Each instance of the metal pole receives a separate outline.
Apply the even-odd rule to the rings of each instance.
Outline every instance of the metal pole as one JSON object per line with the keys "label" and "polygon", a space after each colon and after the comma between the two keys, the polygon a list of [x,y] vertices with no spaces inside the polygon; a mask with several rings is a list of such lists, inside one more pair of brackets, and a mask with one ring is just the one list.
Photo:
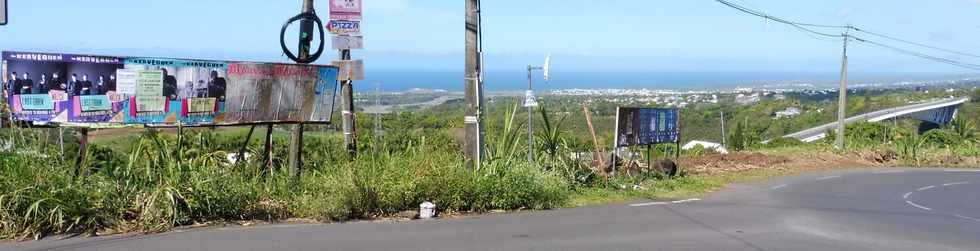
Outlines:
{"label": "metal pole", "polygon": [[[288,159],[289,163],[289,175],[292,179],[297,177],[302,166],[303,136],[304,127],[302,123],[298,123],[292,127],[290,142]],[[306,61],[310,56],[310,49],[313,38],[314,22],[308,19],[303,19],[300,24],[299,53],[299,58]],[[303,13],[314,13],[314,0],[304,0],[303,9]],[[326,42],[321,40],[321,43]]]}
{"label": "metal pole", "polygon": [[842,62],[839,93],[838,122],[836,140],[837,149],[844,150],[845,146],[845,136],[846,105],[847,87],[847,66],[848,62],[847,53],[847,45],[849,37],[848,33],[846,31],[843,38],[843,45]]}
{"label": "metal pole", "polygon": [[[528,140],[527,138],[528,150],[528,164],[534,163],[533,150],[533,106],[527,106],[528,117],[527,128],[527,132]],[[533,67],[530,65],[527,66],[528,87],[528,91],[529,95],[533,91],[532,84],[532,73]]]}
{"label": "metal pole", "polygon": [[464,118],[465,126],[465,135],[464,152],[466,165],[470,170],[475,170],[479,169],[482,161],[483,149],[483,132],[482,109],[483,97],[482,60],[481,25],[480,0],[466,0],[465,21],[465,49],[466,53],[465,66],[465,92],[467,104]]}

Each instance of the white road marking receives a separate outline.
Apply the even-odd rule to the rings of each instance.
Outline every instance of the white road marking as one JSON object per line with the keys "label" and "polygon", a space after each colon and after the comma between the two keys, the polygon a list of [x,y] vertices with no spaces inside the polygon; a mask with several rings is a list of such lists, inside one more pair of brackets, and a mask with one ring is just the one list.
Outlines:
{"label": "white road marking", "polygon": [[843,177],[838,175],[836,176],[830,176],[822,177],[815,179],[818,181],[819,181],[834,179]]}
{"label": "white road marking", "polygon": [[963,185],[971,183],[969,182],[955,182],[951,183],[947,183],[942,185],[943,186],[950,186]]}
{"label": "white road marking", "polygon": [[923,210],[929,211],[933,210],[931,208],[925,207],[914,203],[910,201],[904,201],[908,204],[912,206]]}
{"label": "white road marking", "polygon": [[873,172],[873,174],[889,174],[902,173],[906,172],[903,170],[892,170],[888,171],[881,171]]}
{"label": "white road marking", "polygon": [[672,204],[676,204],[689,202],[700,201],[700,199],[696,198],[691,198],[693,199],[689,199],[676,201],[671,202]]}
{"label": "white road marking", "polygon": [[668,202],[652,202],[648,203],[644,203],[632,204],[629,206],[634,207],[640,207],[656,205],[665,205],[670,203]]}
{"label": "white road marking", "polygon": [[907,199],[905,200],[909,199],[913,192],[909,192],[903,195],[903,199]]}
{"label": "white road marking", "polygon": [[787,187],[787,185],[785,184],[780,184],[782,185],[777,185],[770,188],[772,190],[776,190],[781,189]]}
{"label": "white road marking", "polygon": [[964,169],[946,169],[945,172],[956,173],[980,173],[980,170]]}
{"label": "white road marking", "polygon": [[970,220],[978,222],[980,222],[980,219],[975,218],[961,215],[954,215],[955,217],[963,219]]}
{"label": "white road marking", "polygon": [[646,203],[630,204],[631,207],[640,207],[658,205],[678,204],[683,203],[689,202],[700,201],[700,199],[698,198],[694,198],[690,199],[680,200],[675,201],[665,202],[652,202]]}
{"label": "white road marking", "polygon": [[924,191],[929,190],[937,187],[935,186],[925,186],[927,187],[923,187],[916,190],[919,191]]}

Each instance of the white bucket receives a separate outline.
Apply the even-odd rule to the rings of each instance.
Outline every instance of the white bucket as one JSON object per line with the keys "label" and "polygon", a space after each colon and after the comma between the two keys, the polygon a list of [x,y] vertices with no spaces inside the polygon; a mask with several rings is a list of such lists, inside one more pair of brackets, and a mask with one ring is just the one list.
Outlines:
{"label": "white bucket", "polygon": [[422,219],[430,219],[434,217],[435,217],[436,207],[437,206],[433,203],[429,202],[425,202],[420,204],[420,209],[419,218]]}

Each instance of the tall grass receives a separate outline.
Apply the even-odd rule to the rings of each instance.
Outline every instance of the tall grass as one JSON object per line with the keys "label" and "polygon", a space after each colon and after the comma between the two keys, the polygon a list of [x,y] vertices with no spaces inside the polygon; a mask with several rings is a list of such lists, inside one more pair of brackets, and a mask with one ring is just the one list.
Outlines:
{"label": "tall grass", "polygon": [[[501,157],[488,163],[483,170],[471,171],[464,168],[458,146],[446,130],[398,130],[375,144],[364,144],[357,159],[348,162],[343,155],[342,139],[336,134],[307,136],[305,168],[299,180],[273,174],[282,168],[286,138],[275,138],[274,169],[262,167],[260,158],[252,158],[248,165],[231,165],[226,156],[237,151],[240,136],[225,136],[205,130],[188,130],[177,136],[149,130],[130,141],[113,143],[112,147],[94,144],[78,176],[72,161],[63,161],[57,151],[37,143],[44,140],[25,130],[13,151],[0,151],[0,238],[39,238],[46,235],[68,233],[89,234],[101,231],[165,231],[177,226],[216,221],[258,220],[275,221],[293,217],[333,221],[369,218],[394,214],[404,210],[415,210],[422,201],[433,201],[444,211],[480,211],[498,209],[542,209],[560,206],[567,201],[569,190],[567,183],[558,176],[515,160],[516,137],[503,137],[493,149],[500,149]],[[248,151],[259,157],[260,147],[252,143]],[[512,118],[504,132],[516,131]],[[17,136],[16,132],[4,136]]]}

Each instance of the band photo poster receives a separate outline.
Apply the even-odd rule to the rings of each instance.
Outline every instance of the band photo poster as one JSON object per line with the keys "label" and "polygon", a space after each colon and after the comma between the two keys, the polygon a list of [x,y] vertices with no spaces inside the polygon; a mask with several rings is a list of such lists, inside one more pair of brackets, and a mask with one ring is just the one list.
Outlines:
{"label": "band photo poster", "polygon": [[13,120],[43,125],[50,124],[99,128],[134,126],[208,126],[265,123],[329,123],[334,105],[338,68],[334,66],[193,60],[158,58],[135,58],[28,52],[3,52],[3,78],[5,97]]}
{"label": "band photo poster", "polygon": [[664,143],[678,143],[680,139],[679,114],[679,110],[671,108],[640,108],[618,107],[617,111],[615,143],[616,147],[642,146],[659,144]]}

